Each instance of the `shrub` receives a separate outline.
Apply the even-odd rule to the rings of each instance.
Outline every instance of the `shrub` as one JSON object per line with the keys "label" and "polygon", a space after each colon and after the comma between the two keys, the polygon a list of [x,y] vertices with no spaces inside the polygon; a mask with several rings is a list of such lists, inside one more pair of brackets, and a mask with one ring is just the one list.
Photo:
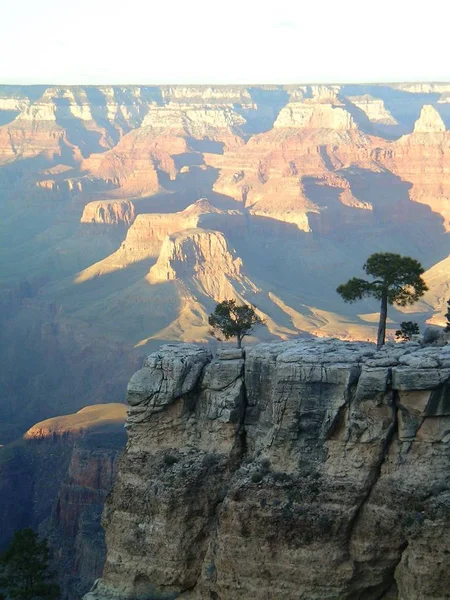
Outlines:
{"label": "shrub", "polygon": [[176,463],[177,463],[179,459],[175,456],[171,454],[165,454],[163,458],[163,461],[166,466],[172,466]]}
{"label": "shrub", "polygon": [[251,480],[253,483],[257,483],[261,482],[263,478],[263,473],[259,470],[252,473]]}
{"label": "shrub", "polygon": [[420,332],[418,324],[416,322],[408,321],[403,321],[400,325],[400,329],[395,332],[395,335],[397,339],[401,338],[404,341],[410,341],[414,335],[418,335]]}

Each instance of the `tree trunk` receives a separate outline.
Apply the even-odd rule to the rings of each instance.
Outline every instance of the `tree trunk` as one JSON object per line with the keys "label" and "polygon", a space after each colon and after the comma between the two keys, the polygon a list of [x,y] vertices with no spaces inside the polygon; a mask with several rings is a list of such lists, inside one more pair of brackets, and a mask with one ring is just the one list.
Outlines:
{"label": "tree trunk", "polygon": [[387,295],[389,294],[387,289],[382,292],[379,323],[378,327],[377,346],[378,351],[385,343],[386,325],[387,315],[388,299]]}
{"label": "tree trunk", "polygon": [[241,349],[242,339],[240,335],[237,335],[237,348],[240,349]]}

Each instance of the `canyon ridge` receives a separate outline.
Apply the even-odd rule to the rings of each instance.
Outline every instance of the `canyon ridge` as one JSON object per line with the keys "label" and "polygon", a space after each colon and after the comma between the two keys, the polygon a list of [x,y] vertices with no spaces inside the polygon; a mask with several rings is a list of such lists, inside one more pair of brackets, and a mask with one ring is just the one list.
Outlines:
{"label": "canyon ridge", "polygon": [[373,339],[378,305],[370,300],[347,306],[334,290],[350,276],[359,276],[365,259],[378,250],[415,256],[425,267],[430,291],[407,315],[391,310],[390,335],[404,318],[441,324],[449,290],[450,240],[450,84],[430,84],[254,86],[0,86],[0,198],[2,206],[0,304],[2,339],[0,357],[4,368],[0,383],[0,445],[12,441],[36,422],[98,403],[123,401],[126,382],[148,353],[166,341],[208,342],[207,317],[217,301],[230,297],[254,303],[267,322],[252,341],[282,340],[305,334],[364,340]]}
{"label": "canyon ridge", "polygon": [[[363,261],[373,252],[396,252],[417,258],[425,268],[429,292],[413,307],[389,311],[388,333],[391,337],[402,319],[443,325],[450,284],[450,83],[384,85],[140,86],[0,86],[0,256],[0,362],[0,515],[6,526],[0,539],[3,548],[13,530],[30,524],[48,536],[53,548],[60,548],[59,567],[65,599],[77,599],[101,573],[106,551],[99,519],[104,499],[113,483],[124,439],[123,424],[127,382],[151,353],[166,342],[201,343],[214,351],[218,343],[210,338],[207,320],[217,301],[229,298],[254,303],[266,325],[257,329],[248,344],[313,337],[368,341],[375,339],[378,305],[369,299],[349,306],[334,291],[351,276],[362,276]],[[387,587],[406,538],[390,551],[390,561],[373,584],[377,590]],[[106,579],[115,572],[107,562]]]}

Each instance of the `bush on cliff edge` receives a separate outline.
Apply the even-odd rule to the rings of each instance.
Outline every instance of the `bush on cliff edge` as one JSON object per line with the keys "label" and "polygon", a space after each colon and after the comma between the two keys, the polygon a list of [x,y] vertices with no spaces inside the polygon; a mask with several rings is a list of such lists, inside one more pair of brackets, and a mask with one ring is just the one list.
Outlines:
{"label": "bush on cliff edge", "polygon": [[54,600],[60,597],[60,587],[52,581],[53,574],[49,572],[48,565],[50,552],[46,540],[39,540],[35,532],[28,527],[15,533],[8,547],[0,556],[0,600],[9,599],[14,600],[33,600],[38,598],[48,600]]}

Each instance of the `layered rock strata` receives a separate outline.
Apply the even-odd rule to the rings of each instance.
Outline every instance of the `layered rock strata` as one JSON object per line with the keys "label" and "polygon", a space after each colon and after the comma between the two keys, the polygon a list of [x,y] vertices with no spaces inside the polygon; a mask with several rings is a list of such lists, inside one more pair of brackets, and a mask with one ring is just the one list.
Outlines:
{"label": "layered rock strata", "polygon": [[101,526],[101,515],[106,496],[111,489],[116,475],[119,457],[126,440],[125,432],[105,427],[104,431],[99,431],[81,437],[73,447],[70,463],[64,478],[60,484],[58,495],[54,504],[51,517],[41,525],[41,532],[48,537],[53,553],[53,567],[56,572],[62,592],[62,600],[76,600],[89,589],[102,572],[106,554],[104,532]]}
{"label": "layered rock strata", "polygon": [[450,489],[448,480],[450,431],[450,346],[426,348],[416,343],[397,344],[377,352],[371,344],[324,339],[258,345],[245,351],[222,349],[214,359],[207,349],[191,344],[167,345],[148,357],[144,367],[131,378],[128,388],[128,445],[121,459],[118,476],[103,517],[108,550],[105,572],[85,600],[171,598],[228,600],[237,599],[351,599],[442,600],[448,597]]}
{"label": "layered rock strata", "polygon": [[61,589],[61,600],[76,600],[90,588],[97,577],[101,574],[106,553],[103,531],[99,522],[105,498],[112,487],[119,457],[126,440],[124,429],[125,408],[124,404],[107,404],[86,407],[77,413],[43,421],[30,428],[23,439],[0,448],[0,550],[5,548],[16,530],[30,526],[37,530],[47,538],[52,552],[52,568],[56,573]]}

